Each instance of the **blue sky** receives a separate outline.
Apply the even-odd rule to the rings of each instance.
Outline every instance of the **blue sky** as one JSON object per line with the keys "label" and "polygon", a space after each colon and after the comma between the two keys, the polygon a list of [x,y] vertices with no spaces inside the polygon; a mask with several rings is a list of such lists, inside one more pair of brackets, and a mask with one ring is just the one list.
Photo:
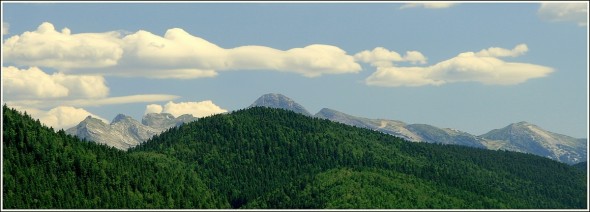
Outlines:
{"label": "blue sky", "polygon": [[110,121],[120,112],[140,120],[145,112],[189,113],[199,116],[245,108],[263,93],[281,93],[293,99],[314,113],[325,107],[362,117],[390,119],[458,129],[477,135],[520,121],[526,121],[551,131],[580,138],[587,137],[588,121],[588,54],[587,3],[562,4],[514,3],[409,4],[401,3],[39,3],[8,3],[2,2],[3,43],[2,74],[3,103],[27,111],[47,124],[56,128],[72,126],[90,114]]}

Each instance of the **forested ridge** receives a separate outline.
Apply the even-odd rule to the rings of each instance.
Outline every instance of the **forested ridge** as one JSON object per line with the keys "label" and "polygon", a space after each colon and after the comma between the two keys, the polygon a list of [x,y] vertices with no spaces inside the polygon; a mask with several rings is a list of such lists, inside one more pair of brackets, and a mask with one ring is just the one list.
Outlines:
{"label": "forested ridge", "polygon": [[408,142],[390,135],[302,115],[286,110],[256,107],[204,118],[169,130],[126,152],[89,142],[79,140],[60,131],[56,132],[25,115],[4,106],[3,157],[3,208],[392,208],[513,208],[517,209],[546,208],[587,208],[586,173],[580,169],[548,159],[529,154],[478,149],[461,146]]}
{"label": "forested ridge", "polygon": [[159,154],[142,152],[130,154],[115,148],[90,142],[81,141],[75,137],[68,135],[62,130],[56,132],[52,129],[42,126],[38,120],[34,120],[29,116],[3,106],[3,208],[8,209],[99,208],[216,208],[230,207],[229,205],[207,188],[196,171],[176,159]]}

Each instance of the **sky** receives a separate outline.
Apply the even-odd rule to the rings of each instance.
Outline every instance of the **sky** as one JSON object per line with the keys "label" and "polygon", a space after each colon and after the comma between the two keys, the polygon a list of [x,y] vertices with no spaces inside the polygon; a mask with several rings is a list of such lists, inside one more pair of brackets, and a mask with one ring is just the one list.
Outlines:
{"label": "sky", "polygon": [[246,108],[264,93],[281,93],[303,105],[313,114],[326,107],[360,117],[388,119],[457,129],[477,135],[521,121],[526,121],[550,131],[578,138],[588,138],[588,2],[553,3],[535,2],[514,3],[506,2],[463,3],[455,2],[420,3],[408,2],[264,3],[260,2],[240,3],[155,2],[133,3],[20,3],[2,1],[2,103],[27,112],[45,124],[56,129],[73,127],[90,114],[108,123],[118,114],[126,114],[138,120],[146,113],[190,114],[200,117]]}

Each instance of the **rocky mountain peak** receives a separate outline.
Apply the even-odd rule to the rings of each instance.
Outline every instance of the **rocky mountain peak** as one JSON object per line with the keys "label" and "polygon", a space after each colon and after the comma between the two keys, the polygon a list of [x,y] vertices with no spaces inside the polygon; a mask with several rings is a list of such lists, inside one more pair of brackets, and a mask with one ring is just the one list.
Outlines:
{"label": "rocky mountain peak", "polygon": [[190,114],[185,114],[175,118],[173,114],[167,113],[150,113],[143,116],[141,124],[151,127],[161,132],[172,127],[178,126],[182,124],[197,120],[197,118]]}
{"label": "rocky mountain peak", "polygon": [[293,100],[281,94],[274,93],[270,93],[261,96],[253,103],[249,106],[252,107],[258,106],[276,108],[289,110],[295,112],[309,116],[311,116],[311,113],[310,113],[301,105],[297,103]]}
{"label": "rocky mountain peak", "polygon": [[182,121],[180,122],[186,123],[196,120],[197,120],[197,118],[190,114],[186,114],[182,115],[176,118],[177,120],[178,121]]}
{"label": "rocky mountain peak", "polygon": [[112,120],[111,124],[112,124],[124,121],[128,121],[135,120],[131,117],[123,114],[119,114]]}
{"label": "rocky mountain peak", "polygon": [[527,128],[531,126],[537,127],[536,126],[532,124],[525,121],[521,121],[519,122],[510,124],[509,127],[516,128]]}
{"label": "rocky mountain peak", "polygon": [[[586,141],[548,131],[528,122],[521,121],[521,122],[511,124],[503,128],[493,130],[480,136],[497,144],[499,149],[522,152],[525,152],[543,156],[571,164],[579,162],[586,157]],[[506,142],[497,142],[499,141],[508,141]]]}
{"label": "rocky mountain peak", "polygon": [[83,123],[104,123],[101,119],[95,118],[89,115],[90,116],[88,116],[82,121],[80,122]]}
{"label": "rocky mountain peak", "polygon": [[172,114],[168,113],[148,113],[142,117],[142,119],[141,123],[145,125],[150,126],[162,123],[163,122],[170,122],[170,121],[175,119],[175,118]]}
{"label": "rocky mountain peak", "polygon": [[169,113],[149,113],[144,115],[144,118],[160,118],[173,119],[175,118],[174,115],[173,115]]}

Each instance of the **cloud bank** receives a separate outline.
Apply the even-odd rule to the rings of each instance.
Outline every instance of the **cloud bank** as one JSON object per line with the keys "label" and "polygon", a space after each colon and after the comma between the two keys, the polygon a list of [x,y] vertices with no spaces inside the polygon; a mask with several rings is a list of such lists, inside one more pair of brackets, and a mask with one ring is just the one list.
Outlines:
{"label": "cloud bank", "polygon": [[205,101],[197,102],[183,102],[175,103],[170,101],[162,107],[161,105],[155,104],[151,104],[146,106],[145,114],[152,113],[169,113],[177,117],[186,114],[190,114],[194,116],[199,118],[227,112],[228,111],[214,104],[210,99]]}
{"label": "cloud bank", "polygon": [[4,94],[12,98],[21,99],[45,99],[69,97],[72,98],[88,98],[93,99],[106,97],[109,93],[109,89],[106,85],[103,77],[96,75],[66,75],[62,73],[55,73],[51,75],[47,74],[37,67],[32,67],[28,69],[19,69],[12,66],[2,68],[2,83],[4,87]]}
{"label": "cloud bank", "polygon": [[89,33],[71,34],[71,31],[67,28],[62,29],[61,32],[56,31],[52,23],[44,22],[34,31],[13,36],[4,41],[3,48],[5,60],[23,66],[32,66],[49,67],[64,70],[79,68],[91,68],[106,67],[116,65],[122,55],[123,51],[121,47],[118,33],[114,32],[100,33]]}
{"label": "cloud bank", "polygon": [[543,77],[553,72],[553,68],[533,64],[523,63],[508,62],[498,59],[500,57],[516,57],[521,55],[528,51],[528,47],[523,43],[510,50],[496,47],[494,47],[482,50],[476,53],[472,52],[468,52],[462,53],[452,58],[430,66],[422,67],[418,66],[408,67],[396,67],[387,65],[373,64],[378,70],[364,80],[366,84],[372,86],[383,86],[387,87],[410,86],[441,85],[449,83],[466,82],[477,82],[492,85],[510,85],[522,83],[529,79]]}
{"label": "cloud bank", "polygon": [[163,37],[143,30],[121,37],[120,33],[115,32],[93,33],[82,33],[74,34],[67,27],[58,32],[51,23],[44,22],[34,31],[12,36],[4,42],[4,55],[7,62],[25,66],[34,66],[54,68],[67,73],[84,74],[98,74],[133,77],[168,78],[188,79],[192,78],[213,77],[217,75],[218,71],[255,70],[266,70],[295,73],[308,77],[316,77],[326,74],[358,73],[361,69],[360,65],[355,62],[354,58],[341,49],[330,45],[314,44],[299,48],[295,48],[284,51],[263,46],[250,45],[226,49],[209,42],[202,38],[194,36],[179,28],[168,29]]}
{"label": "cloud bank", "polygon": [[95,106],[144,102],[167,101],[179,98],[179,96],[163,94],[144,94],[113,97],[108,97],[110,88],[106,85],[104,77],[96,75],[68,75],[60,72],[49,75],[37,67],[32,67],[28,69],[21,69],[11,66],[7,67],[2,67],[2,83],[5,97],[12,103],[16,105],[24,105],[40,107],[63,106]]}
{"label": "cloud bank", "polygon": [[573,22],[577,24],[582,27],[587,26],[588,20],[588,3],[586,2],[567,3],[555,2],[549,3],[541,3],[538,13],[539,17],[545,20],[552,22]]}

